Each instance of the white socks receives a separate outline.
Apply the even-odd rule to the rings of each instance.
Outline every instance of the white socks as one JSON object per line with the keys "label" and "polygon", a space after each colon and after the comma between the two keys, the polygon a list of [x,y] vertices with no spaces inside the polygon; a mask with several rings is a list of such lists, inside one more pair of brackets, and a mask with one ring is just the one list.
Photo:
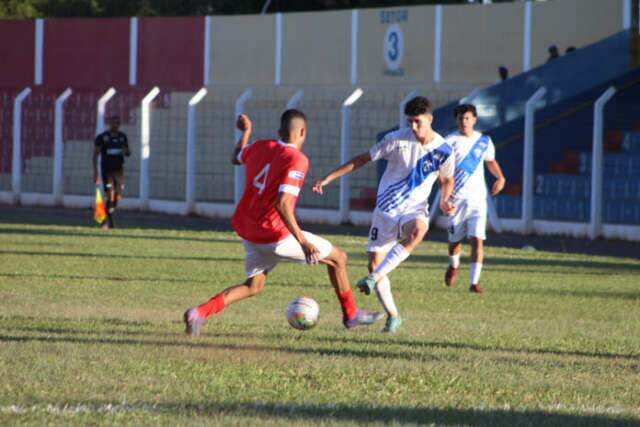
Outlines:
{"label": "white socks", "polygon": [[449,265],[454,268],[459,268],[460,264],[460,260],[461,252],[458,253],[454,255],[449,255]]}
{"label": "white socks", "polygon": [[406,250],[404,246],[398,243],[399,244],[394,245],[381,263],[373,272],[377,281],[381,279],[383,276],[387,276],[393,270],[410,255],[410,252]]}
{"label": "white socks", "polygon": [[379,301],[384,308],[387,313],[391,316],[398,316],[398,310],[395,304],[391,290],[391,286],[390,281],[386,275],[381,280],[376,283],[375,290]]}
{"label": "white socks", "polygon": [[470,282],[473,286],[473,284],[478,284],[481,274],[482,267],[483,263],[471,263],[470,266]]}

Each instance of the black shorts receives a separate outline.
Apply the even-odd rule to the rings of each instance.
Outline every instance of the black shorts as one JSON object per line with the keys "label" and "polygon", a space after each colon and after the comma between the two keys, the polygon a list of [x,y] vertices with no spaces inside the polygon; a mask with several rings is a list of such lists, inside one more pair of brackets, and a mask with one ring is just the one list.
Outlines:
{"label": "black shorts", "polygon": [[105,192],[111,189],[117,194],[122,195],[124,190],[124,178],[123,169],[117,170],[111,170],[103,171],[102,176]]}

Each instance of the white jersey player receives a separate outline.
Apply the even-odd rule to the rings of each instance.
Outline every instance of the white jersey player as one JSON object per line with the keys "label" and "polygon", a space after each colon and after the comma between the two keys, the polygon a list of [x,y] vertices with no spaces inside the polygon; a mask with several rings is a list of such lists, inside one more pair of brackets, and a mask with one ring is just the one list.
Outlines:
{"label": "white jersey player", "polygon": [[431,127],[433,118],[430,102],[425,97],[417,97],[406,103],[405,112],[410,128],[389,133],[368,151],[353,158],[314,184],[313,191],[322,194],[324,185],[374,160],[385,159],[389,162],[378,187],[376,207],[373,214],[368,243],[369,269],[370,274],[356,284],[367,295],[374,289],[388,316],[383,332],[395,332],[401,324],[401,318],[392,296],[388,274],[407,258],[412,251],[422,240],[428,229],[428,200],[434,181],[439,179],[443,195],[440,207],[445,214],[452,214],[454,207],[449,199],[453,190],[454,160],[451,147]]}
{"label": "white jersey player", "polygon": [[496,179],[492,187],[491,195],[496,196],[503,188],[505,184],[505,178],[498,163],[495,159],[495,147],[490,137],[473,130],[477,119],[476,107],[468,103],[457,106],[454,112],[459,130],[448,136],[445,140],[454,148],[455,158],[455,182],[454,191],[451,200],[456,207],[455,215],[450,217],[448,238],[449,242],[449,266],[445,274],[445,285],[450,287],[455,280],[460,263],[461,242],[466,236],[471,242],[470,291],[477,293],[483,292],[479,283],[483,260],[483,242],[486,238],[487,198],[484,170],[485,163],[489,171]]}

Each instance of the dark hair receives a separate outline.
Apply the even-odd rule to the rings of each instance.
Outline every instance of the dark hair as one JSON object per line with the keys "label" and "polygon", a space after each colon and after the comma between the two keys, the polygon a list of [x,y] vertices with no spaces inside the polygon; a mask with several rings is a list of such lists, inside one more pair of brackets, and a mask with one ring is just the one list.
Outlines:
{"label": "dark hair", "polygon": [[296,119],[302,119],[306,124],[307,120],[305,115],[302,111],[295,109],[288,109],[282,113],[280,120],[280,130],[288,132],[291,122]]}
{"label": "dark hair", "polygon": [[405,106],[404,111],[405,115],[410,116],[417,116],[423,114],[432,114],[432,107],[430,101],[425,97],[421,96],[417,96],[410,100]]}
{"label": "dark hair", "polygon": [[477,118],[477,112],[476,107],[472,104],[461,104],[457,106],[456,106],[454,110],[454,118],[456,118],[460,115],[463,115],[468,112],[471,112],[473,116]]}

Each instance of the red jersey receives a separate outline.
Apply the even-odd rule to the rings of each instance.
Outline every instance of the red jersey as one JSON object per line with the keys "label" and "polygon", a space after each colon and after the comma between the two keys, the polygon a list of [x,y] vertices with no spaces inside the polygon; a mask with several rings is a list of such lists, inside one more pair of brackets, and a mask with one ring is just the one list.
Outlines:
{"label": "red jersey", "polygon": [[245,175],[245,188],[241,199],[236,208],[232,218],[232,226],[239,236],[248,241],[255,243],[274,243],[287,237],[290,233],[275,207],[276,200],[279,192],[287,192],[297,197],[301,189],[308,170],[308,158],[292,144],[274,140],[260,140],[244,147],[238,155],[238,160],[246,166]]}

